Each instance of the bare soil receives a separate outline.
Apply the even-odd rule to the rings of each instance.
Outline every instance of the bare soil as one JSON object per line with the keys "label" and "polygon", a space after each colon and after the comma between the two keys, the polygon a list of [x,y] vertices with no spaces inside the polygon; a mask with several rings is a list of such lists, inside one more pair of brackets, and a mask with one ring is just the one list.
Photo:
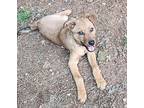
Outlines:
{"label": "bare soil", "polygon": [[25,27],[31,22],[40,18],[46,15],[61,11],[67,9],[72,9],[72,15],[69,17],[74,17],[81,16],[82,12],[88,13],[92,13],[96,15],[97,19],[97,23],[95,24],[97,32],[97,37],[99,44],[95,52],[96,53],[98,62],[101,70],[104,77],[108,83],[107,89],[102,91],[97,88],[96,84],[86,57],[82,57],[79,63],[79,68],[82,75],[84,79],[87,92],[88,98],[85,104],[83,106],[77,99],[77,95],[75,83],[73,79],[69,69],[67,65],[69,57],[69,51],[62,47],[56,45],[52,43],[48,40],[42,37],[40,33],[36,31],[28,33],[23,33],[18,35],[17,42],[18,52],[17,59],[18,57],[17,66],[17,102],[18,108],[126,108],[127,80],[127,47],[126,43],[127,33],[127,1],[125,0],[62,0],[18,0],[17,4],[17,8],[19,11],[22,6],[30,10],[32,14],[28,22],[22,24],[18,22],[18,29]]}

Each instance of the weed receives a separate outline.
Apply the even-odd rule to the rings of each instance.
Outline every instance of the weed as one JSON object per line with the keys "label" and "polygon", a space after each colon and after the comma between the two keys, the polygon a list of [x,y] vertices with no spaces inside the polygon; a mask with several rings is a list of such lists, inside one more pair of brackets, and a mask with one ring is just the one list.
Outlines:
{"label": "weed", "polygon": [[128,37],[124,36],[121,43],[122,43],[122,46],[127,46],[127,38]]}
{"label": "weed", "polygon": [[18,12],[17,14],[17,18],[18,22],[23,23],[27,22],[31,16],[31,12],[25,8],[21,8]]}

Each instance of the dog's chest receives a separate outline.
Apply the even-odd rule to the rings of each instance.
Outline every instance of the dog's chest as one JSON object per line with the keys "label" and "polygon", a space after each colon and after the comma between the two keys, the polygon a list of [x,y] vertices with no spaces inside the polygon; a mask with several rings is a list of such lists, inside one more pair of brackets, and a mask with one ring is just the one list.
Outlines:
{"label": "dog's chest", "polygon": [[85,55],[87,52],[86,48],[82,46],[80,46],[75,49],[75,50],[78,55],[81,56]]}

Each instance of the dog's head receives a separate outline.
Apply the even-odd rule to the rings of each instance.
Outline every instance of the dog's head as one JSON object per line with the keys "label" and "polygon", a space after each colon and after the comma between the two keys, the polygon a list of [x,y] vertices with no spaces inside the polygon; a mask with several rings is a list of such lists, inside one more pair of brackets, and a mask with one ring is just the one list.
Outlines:
{"label": "dog's head", "polygon": [[95,16],[93,15],[89,15],[91,16],[81,17],[83,18],[78,18],[69,22],[67,25],[71,31],[73,35],[72,35],[74,39],[78,44],[83,46],[87,48],[86,49],[90,52],[94,51],[95,50],[96,42],[96,32],[95,28],[93,24],[95,21]]}

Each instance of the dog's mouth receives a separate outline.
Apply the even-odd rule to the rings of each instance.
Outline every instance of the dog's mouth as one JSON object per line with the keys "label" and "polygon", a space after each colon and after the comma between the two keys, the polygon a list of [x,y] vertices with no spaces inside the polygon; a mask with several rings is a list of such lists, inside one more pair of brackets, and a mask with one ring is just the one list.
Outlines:
{"label": "dog's mouth", "polygon": [[95,50],[95,46],[86,46],[86,47],[89,52],[93,52]]}
{"label": "dog's mouth", "polygon": [[85,45],[82,41],[81,43],[89,52],[93,52],[95,49],[95,45],[93,46],[89,45]]}

